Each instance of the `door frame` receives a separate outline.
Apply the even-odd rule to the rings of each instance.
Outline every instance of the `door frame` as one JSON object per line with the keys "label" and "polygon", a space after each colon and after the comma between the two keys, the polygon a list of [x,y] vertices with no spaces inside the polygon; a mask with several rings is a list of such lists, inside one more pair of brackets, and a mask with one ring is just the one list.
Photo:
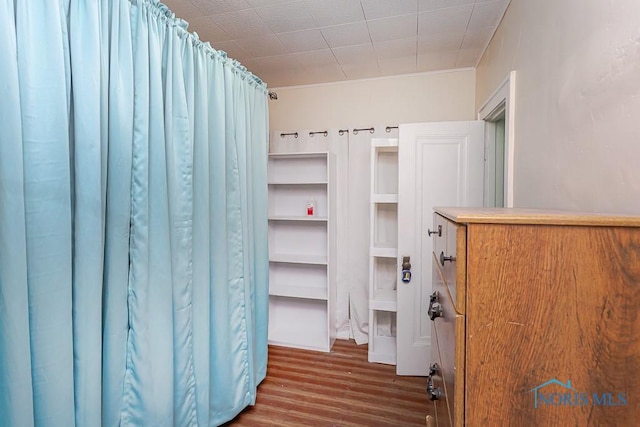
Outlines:
{"label": "door frame", "polygon": [[510,71],[507,77],[489,97],[480,108],[478,112],[478,120],[482,120],[486,122],[485,149],[484,191],[487,195],[490,184],[490,166],[487,161],[489,157],[487,154],[495,151],[495,146],[490,144],[495,144],[495,124],[493,123],[503,112],[505,117],[505,146],[504,177],[504,197],[505,207],[513,207],[514,203],[514,161],[515,139],[515,97],[516,71]]}

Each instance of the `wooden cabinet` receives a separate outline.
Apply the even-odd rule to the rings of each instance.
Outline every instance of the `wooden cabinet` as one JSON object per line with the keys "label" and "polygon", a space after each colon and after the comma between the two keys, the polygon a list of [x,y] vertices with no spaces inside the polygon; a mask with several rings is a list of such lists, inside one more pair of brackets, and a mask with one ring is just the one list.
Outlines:
{"label": "wooden cabinet", "polygon": [[396,322],[397,300],[397,249],[398,227],[397,219],[398,197],[398,138],[371,138],[370,197],[370,237],[369,260],[369,331],[368,358],[369,362],[396,364]]}
{"label": "wooden cabinet", "polygon": [[270,154],[268,166],[269,274],[269,344],[325,351],[329,351],[335,339],[335,234],[335,193],[334,164],[331,154],[326,152],[310,152],[306,153],[284,153]]}
{"label": "wooden cabinet", "polygon": [[441,231],[433,236],[433,290],[429,307],[433,337],[428,391],[434,401],[430,416],[437,426],[636,426],[640,417],[640,258],[640,217],[611,216],[515,209],[486,209],[445,208],[436,210],[433,227]]}

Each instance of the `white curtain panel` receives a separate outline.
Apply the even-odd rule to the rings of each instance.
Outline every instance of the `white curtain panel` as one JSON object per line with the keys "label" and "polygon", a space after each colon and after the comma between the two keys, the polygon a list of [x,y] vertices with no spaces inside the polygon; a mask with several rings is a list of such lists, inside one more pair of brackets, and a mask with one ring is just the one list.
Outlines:
{"label": "white curtain panel", "polygon": [[337,259],[336,274],[337,278],[336,315],[336,322],[337,338],[344,339],[350,339],[349,298],[349,283],[348,246],[349,237],[348,230],[348,210],[349,188],[348,182],[349,152],[348,148],[349,140],[349,132],[342,132],[338,129],[329,129],[329,150],[335,154],[337,175],[336,195],[337,211],[336,225],[337,233]]}

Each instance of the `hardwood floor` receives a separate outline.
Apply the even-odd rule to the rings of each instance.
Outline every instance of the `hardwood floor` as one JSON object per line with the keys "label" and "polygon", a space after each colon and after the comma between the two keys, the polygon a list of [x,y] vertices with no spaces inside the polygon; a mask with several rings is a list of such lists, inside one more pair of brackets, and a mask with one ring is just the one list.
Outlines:
{"label": "hardwood floor", "polygon": [[281,426],[365,426],[369,427],[400,426],[424,426],[427,408],[430,403],[427,398],[425,377],[403,377],[395,375],[395,366],[367,363],[367,345],[357,346],[353,341],[337,340],[330,353],[326,353],[270,346],[267,376],[258,389],[256,405],[248,408],[224,426],[240,427],[245,426],[256,427]]}

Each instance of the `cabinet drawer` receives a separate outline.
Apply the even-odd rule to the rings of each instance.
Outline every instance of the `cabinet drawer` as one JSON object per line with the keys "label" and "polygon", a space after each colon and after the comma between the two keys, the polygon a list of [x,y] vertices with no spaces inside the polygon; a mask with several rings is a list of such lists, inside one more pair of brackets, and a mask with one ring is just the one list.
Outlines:
{"label": "cabinet drawer", "polygon": [[465,292],[466,270],[466,226],[454,223],[435,213],[434,220],[434,230],[441,232],[434,234],[434,273],[438,273],[445,284],[453,302],[456,312],[460,314],[465,314]]}
{"label": "cabinet drawer", "polygon": [[429,314],[433,318],[432,329],[432,359],[439,361],[438,371],[435,378],[441,378],[444,394],[443,398],[446,408],[448,422],[443,424],[441,415],[442,411],[438,412],[438,426],[447,425],[462,426],[464,418],[464,360],[465,344],[464,340],[465,324],[465,317],[456,313],[451,300],[443,287],[436,285],[429,305],[434,309]]}
{"label": "cabinet drawer", "polygon": [[429,231],[433,237],[433,252],[437,254],[447,251],[447,234],[449,221],[445,218],[440,215],[434,213],[433,222],[433,228],[429,230]]}
{"label": "cabinet drawer", "polygon": [[[450,426],[451,422],[444,384],[443,372],[441,368],[442,364],[438,349],[436,344],[432,342],[431,353],[430,374],[428,377],[427,391],[432,403],[432,407],[431,412],[435,426],[439,427]],[[432,327],[432,337],[435,341],[435,332],[433,324]]]}

